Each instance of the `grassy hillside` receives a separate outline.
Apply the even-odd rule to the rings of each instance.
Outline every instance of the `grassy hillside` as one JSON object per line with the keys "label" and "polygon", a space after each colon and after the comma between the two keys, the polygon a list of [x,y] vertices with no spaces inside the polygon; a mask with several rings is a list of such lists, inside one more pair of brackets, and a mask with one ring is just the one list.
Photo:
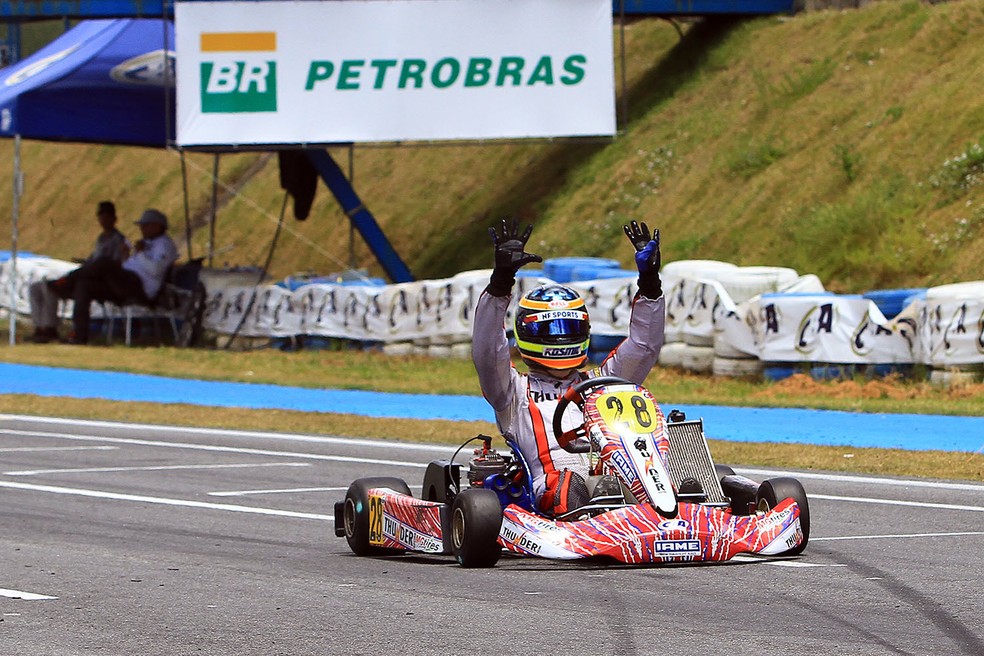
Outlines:
{"label": "grassy hillside", "polygon": [[[984,244],[984,0],[962,0],[936,5],[907,0],[875,3],[863,9],[682,26],[682,36],[667,21],[641,20],[626,28],[629,120],[616,140],[355,149],[355,183],[364,200],[419,277],[433,277],[490,264],[485,227],[505,214],[536,222],[533,246],[543,257],[596,254],[630,260],[619,226],[630,217],[663,228],[665,259],[716,258],[743,264],[783,265],[818,274],[832,288],[843,291],[932,284],[981,278]],[[183,213],[179,156],[175,153],[95,146],[24,143],[25,192],[20,247],[63,257],[84,255],[94,234],[91,214],[98,199],[114,198],[130,219],[146,205],[158,206],[180,221]],[[219,211],[218,263],[247,264],[261,261],[282,201],[274,158],[239,153],[222,159],[222,184],[244,186]],[[330,195],[322,189],[310,220],[290,223],[274,263],[274,273],[338,270],[347,259],[348,226]],[[203,227],[210,193],[211,155],[188,155],[193,224]],[[10,189],[11,143],[0,143],[0,189]],[[202,253],[208,232],[198,229],[194,240],[196,253]],[[359,262],[375,271],[365,246],[358,244]],[[10,195],[0,196],[0,213],[9,217]],[[335,153],[345,168],[347,151]]]}

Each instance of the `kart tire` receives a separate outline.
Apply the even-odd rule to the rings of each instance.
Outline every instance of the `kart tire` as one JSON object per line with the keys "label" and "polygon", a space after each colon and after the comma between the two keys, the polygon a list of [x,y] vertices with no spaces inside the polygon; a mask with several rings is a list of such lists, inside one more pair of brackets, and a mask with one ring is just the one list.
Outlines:
{"label": "kart tire", "polygon": [[800,523],[804,539],[800,545],[784,553],[783,555],[796,555],[802,552],[808,544],[810,532],[810,512],[806,493],[799,480],[789,477],[780,477],[766,480],[762,482],[756,495],[757,509],[764,512],[776,507],[779,503],[788,498],[792,498],[797,504],[800,510]]}
{"label": "kart tire", "polygon": [[371,488],[388,488],[400,493],[410,496],[411,492],[406,482],[401,479],[392,477],[370,477],[357,480],[350,484],[345,497],[343,514],[345,535],[347,543],[356,556],[367,556],[390,555],[402,553],[402,550],[372,546],[369,541],[369,502],[368,493]]}
{"label": "kart tire", "polygon": [[732,476],[736,474],[733,468],[727,465],[715,464],[714,466],[717,477],[719,481],[726,476]]}
{"label": "kart tire", "polygon": [[491,490],[476,488],[462,490],[455,498],[452,506],[451,527],[452,552],[460,565],[469,568],[479,568],[494,567],[501,554],[501,548],[498,541],[502,520],[502,507],[497,495]]}

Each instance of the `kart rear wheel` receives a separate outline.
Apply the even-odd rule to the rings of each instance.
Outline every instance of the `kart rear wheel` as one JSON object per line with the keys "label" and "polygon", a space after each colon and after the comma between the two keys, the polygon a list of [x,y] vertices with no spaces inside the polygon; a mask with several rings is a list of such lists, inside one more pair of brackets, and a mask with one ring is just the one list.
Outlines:
{"label": "kart rear wheel", "polygon": [[490,490],[478,488],[469,488],[459,493],[455,498],[452,506],[451,529],[452,552],[461,566],[471,568],[494,567],[501,554],[501,548],[498,542],[498,538],[502,520],[502,507],[496,494]]}
{"label": "kart rear wheel", "polygon": [[780,477],[765,480],[760,486],[756,498],[757,510],[765,512],[774,508],[785,499],[792,498],[798,505],[800,512],[800,524],[803,534],[803,542],[798,546],[784,553],[784,555],[796,555],[802,552],[808,543],[810,532],[810,512],[806,493],[800,482],[796,479],[788,477]]}
{"label": "kart rear wheel", "polygon": [[349,487],[346,493],[343,512],[345,537],[349,546],[355,555],[360,556],[388,555],[402,553],[402,550],[372,546],[369,541],[369,490],[375,488],[388,488],[402,494],[411,495],[409,487],[402,479],[390,477],[370,477],[355,480]]}

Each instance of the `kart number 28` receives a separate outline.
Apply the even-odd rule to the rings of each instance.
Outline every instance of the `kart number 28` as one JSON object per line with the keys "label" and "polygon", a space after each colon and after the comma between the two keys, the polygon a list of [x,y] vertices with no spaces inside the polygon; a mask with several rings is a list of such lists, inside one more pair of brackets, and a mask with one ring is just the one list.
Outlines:
{"label": "kart number 28", "polygon": [[656,409],[651,400],[638,393],[626,392],[613,392],[600,399],[598,405],[602,418],[607,422],[613,425],[620,425],[635,433],[651,433],[656,423]]}
{"label": "kart number 28", "polygon": [[376,496],[370,495],[368,501],[368,531],[370,544],[382,544],[384,540],[383,527],[384,504],[382,496]]}

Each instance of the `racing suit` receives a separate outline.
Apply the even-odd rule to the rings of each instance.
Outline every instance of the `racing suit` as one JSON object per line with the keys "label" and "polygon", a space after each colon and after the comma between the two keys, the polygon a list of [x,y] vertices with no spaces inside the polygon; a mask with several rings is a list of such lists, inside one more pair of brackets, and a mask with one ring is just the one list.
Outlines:
{"label": "racing suit", "polygon": [[[611,353],[600,367],[589,371],[574,371],[564,379],[558,379],[546,372],[533,369],[528,375],[517,372],[512,364],[504,324],[511,296],[496,297],[486,290],[478,300],[473,323],[473,358],[483,395],[494,409],[499,431],[515,440],[530,469],[534,494],[541,509],[567,511],[559,495],[569,482],[565,469],[585,477],[588,473],[588,455],[567,453],[557,442],[552,429],[552,418],[560,397],[570,386],[596,375],[615,375],[641,385],[657,360],[664,338],[665,302],[662,296],[654,300],[637,294],[632,307],[628,337]],[[563,419],[563,429],[568,430],[584,422],[580,411],[571,403]]]}

